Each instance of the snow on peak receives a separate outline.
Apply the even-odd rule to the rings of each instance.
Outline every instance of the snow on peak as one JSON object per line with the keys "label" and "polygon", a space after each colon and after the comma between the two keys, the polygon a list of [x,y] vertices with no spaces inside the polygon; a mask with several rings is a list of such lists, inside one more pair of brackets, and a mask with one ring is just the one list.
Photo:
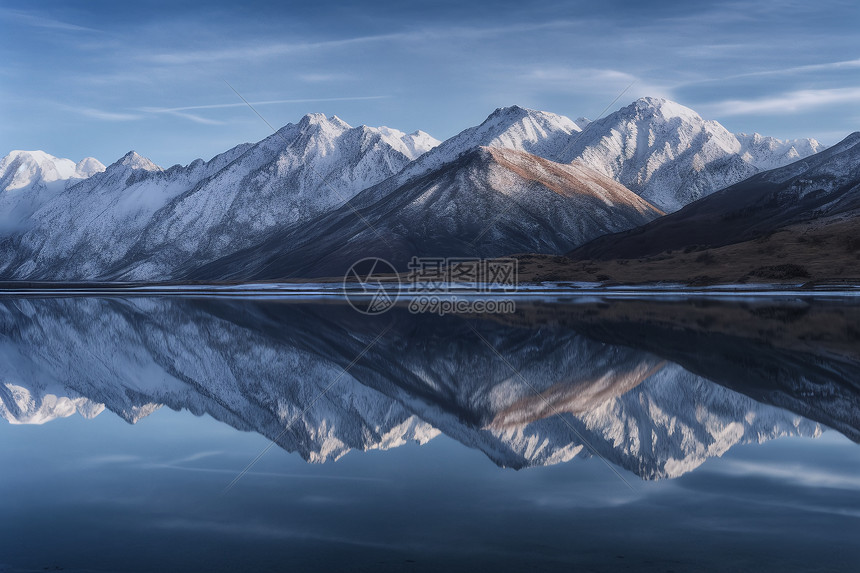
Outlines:
{"label": "snow on peak", "polygon": [[488,117],[487,120],[502,118],[521,118],[533,113],[541,113],[534,110],[527,109],[517,105],[512,105],[512,106],[496,108]]}
{"label": "snow on peak", "polygon": [[809,139],[781,140],[756,133],[751,135],[740,133],[735,135],[742,146],[741,156],[746,160],[762,170],[771,170],[816,153],[825,148],[816,139]]}
{"label": "snow on peak", "polygon": [[378,133],[384,142],[393,148],[402,153],[411,160],[413,160],[440,144],[440,142],[428,134],[418,131],[408,134],[401,131],[384,126],[374,128],[363,126],[362,127],[372,133]]}
{"label": "snow on peak", "polygon": [[645,97],[599,120],[589,123],[564,157],[564,161],[580,160],[600,173],[618,181],[663,210],[672,211],[724,187],[738,182],[763,170],[787,164],[817,152],[822,146],[813,140],[800,140],[785,142],[761,136],[736,136],[716,121],[704,119],[690,108],[663,98]]}
{"label": "snow on peak", "polygon": [[85,178],[87,178],[98,173],[105,171],[106,166],[96,159],[92,157],[87,157],[76,163],[76,172]]}
{"label": "snow on peak", "polygon": [[516,106],[505,108],[499,108],[477,127],[475,135],[479,137],[481,145],[526,151],[547,159],[557,159],[557,156],[569,142],[571,134],[581,132],[580,127],[567,117],[547,112],[532,110]]}
{"label": "snow on peak", "polygon": [[86,158],[77,164],[68,159],[56,157],[40,150],[29,151],[19,150],[14,150],[0,160],[0,191],[21,190],[31,188],[64,188],[96,173],[104,170],[104,166],[97,160],[91,157]]}
{"label": "snow on peak", "polygon": [[415,158],[429,151],[439,145],[441,142],[427,133],[420,130],[413,132],[400,138],[411,151],[411,158]]}
{"label": "snow on peak", "polygon": [[666,117],[679,117],[700,118],[699,114],[693,110],[676,102],[664,98],[654,97],[642,97],[631,104],[628,108],[632,108],[638,111],[643,112],[659,113]]}
{"label": "snow on peak", "polygon": [[299,128],[304,130],[311,126],[317,126],[321,128],[328,128],[340,131],[351,129],[351,126],[337,116],[333,115],[329,117],[322,113],[309,113],[302,117],[298,124]]}
{"label": "snow on peak", "polygon": [[157,165],[150,160],[140,155],[135,151],[131,150],[125,155],[113,164],[110,167],[123,166],[135,170],[141,169],[147,171],[163,171],[162,168]]}
{"label": "snow on peak", "polygon": [[572,134],[578,134],[581,130],[579,126],[567,117],[547,112],[532,110],[515,105],[510,107],[498,108],[479,125],[469,128],[441,143],[402,172],[402,181],[410,177],[431,171],[473,149],[482,146],[524,151],[551,160],[556,160],[570,143]]}

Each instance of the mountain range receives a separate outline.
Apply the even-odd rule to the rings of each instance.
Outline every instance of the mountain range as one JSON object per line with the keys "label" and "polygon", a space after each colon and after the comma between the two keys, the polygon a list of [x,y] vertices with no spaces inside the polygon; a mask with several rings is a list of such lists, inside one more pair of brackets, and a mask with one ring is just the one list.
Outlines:
{"label": "mountain range", "polygon": [[514,106],[496,110],[485,121],[441,143],[422,132],[407,134],[388,128],[352,127],[336,117],[310,114],[255,144],[242,144],[209,160],[163,169],[132,151],[106,168],[90,158],[76,165],[40,152],[15,152],[0,162],[0,280],[84,281],[271,280],[341,275],[359,257],[382,256],[402,270],[412,256],[496,257],[516,253],[564,254],[605,235],[630,231],[765,170],[812,156],[824,148],[813,139],[782,141],[758,135],[732,134],[715,121],[707,121],[688,108],[666,100],[645,98],[592,122]]}

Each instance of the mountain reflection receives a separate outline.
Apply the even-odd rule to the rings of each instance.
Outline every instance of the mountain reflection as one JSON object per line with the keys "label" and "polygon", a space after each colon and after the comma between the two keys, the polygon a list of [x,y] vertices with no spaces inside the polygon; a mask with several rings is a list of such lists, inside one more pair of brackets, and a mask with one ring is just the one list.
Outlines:
{"label": "mountain reflection", "polygon": [[209,415],[239,430],[256,431],[310,461],[334,460],[351,450],[388,449],[412,440],[424,443],[440,432],[484,453],[499,466],[516,468],[560,463],[577,456],[598,455],[646,479],[677,477],[739,443],[755,443],[781,436],[817,436],[826,425],[860,442],[860,333],[857,307],[822,302],[602,301],[519,304],[517,314],[478,317],[413,315],[399,308],[378,317],[361,316],[345,304],[301,304],[272,300],[117,297],[109,298],[0,298],[0,415],[13,423],[40,423],[77,413],[91,418],[107,408],[133,424],[161,406]]}

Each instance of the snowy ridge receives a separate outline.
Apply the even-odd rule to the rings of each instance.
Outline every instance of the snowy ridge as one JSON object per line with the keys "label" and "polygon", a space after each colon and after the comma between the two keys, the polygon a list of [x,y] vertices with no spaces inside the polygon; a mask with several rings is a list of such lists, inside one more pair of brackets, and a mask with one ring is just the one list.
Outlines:
{"label": "snowy ridge", "polygon": [[402,184],[408,180],[436,169],[455,160],[462,154],[479,147],[503,148],[527,152],[546,159],[557,160],[564,149],[569,143],[571,136],[580,132],[581,128],[569,118],[548,112],[532,110],[516,106],[497,109],[480,124],[465,130],[443,142],[430,152],[408,166],[396,179],[396,184]]}
{"label": "snowy ridge", "polygon": [[76,188],[74,194],[62,194],[29,216],[30,230],[7,238],[0,246],[4,259],[0,264],[0,275],[12,278],[93,279],[98,277],[151,280],[170,276],[189,261],[200,264],[259,239],[271,229],[289,226],[343,203],[361,190],[394,174],[437,141],[420,131],[410,135],[388,128],[351,127],[335,116],[309,114],[297,124],[290,124],[257,144],[242,144],[206,162],[201,160],[164,170],[133,151]]}
{"label": "snowy ridge", "polygon": [[821,151],[825,148],[814,139],[779,140],[775,138],[761,135],[757,133],[750,135],[740,133],[735,135],[741,144],[741,154],[743,159],[762,170],[769,170],[778,168]]}
{"label": "snowy ridge", "polygon": [[813,139],[785,141],[759,135],[734,135],[716,121],[703,119],[692,110],[677,103],[657,98],[643,98],[616,112],[589,124],[564,156],[566,161],[578,159],[599,172],[615,179],[665,211],[671,212],[720,189],[743,180],[761,171],[782,166],[822,150],[823,146]]}

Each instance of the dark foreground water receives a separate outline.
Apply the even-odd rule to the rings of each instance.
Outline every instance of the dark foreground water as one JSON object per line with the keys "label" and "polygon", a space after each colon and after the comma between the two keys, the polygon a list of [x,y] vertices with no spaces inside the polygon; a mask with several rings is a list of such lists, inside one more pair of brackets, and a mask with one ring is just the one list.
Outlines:
{"label": "dark foreground water", "polygon": [[414,571],[630,570],[634,571],[855,570],[860,559],[860,312],[854,303],[809,299],[714,301],[573,300],[562,303],[520,302],[514,316],[415,316],[400,308],[375,317],[362,316],[344,304],[299,304],[279,299],[111,298],[0,298],[0,414],[11,423],[0,425],[0,571],[288,571],[321,570]]}

